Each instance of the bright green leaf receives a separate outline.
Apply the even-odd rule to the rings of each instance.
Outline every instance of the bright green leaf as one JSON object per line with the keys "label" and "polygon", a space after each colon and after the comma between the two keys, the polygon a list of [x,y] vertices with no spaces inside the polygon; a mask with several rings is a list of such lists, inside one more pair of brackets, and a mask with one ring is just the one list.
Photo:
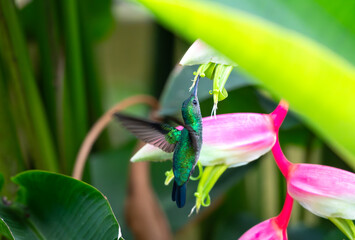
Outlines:
{"label": "bright green leaf", "polygon": [[191,41],[200,38],[215,49],[220,51],[258,80],[263,83],[266,88],[278,96],[286,99],[290,104],[291,109],[297,112],[305,122],[327,141],[355,169],[355,113],[354,109],[355,103],[355,67],[341,57],[322,45],[298,33],[239,10],[233,10],[217,4],[202,2],[181,0],[177,1],[147,0],[139,0],[153,12],[160,21],[180,35],[185,37]]}
{"label": "bright green leaf", "polygon": [[266,1],[262,0],[207,0],[212,2],[216,2],[227,5],[231,8],[236,8],[280,25],[285,28],[294,30],[326,46],[355,65],[355,43],[355,25],[353,24],[355,20],[355,2],[346,0],[331,1],[327,0],[270,0]]}

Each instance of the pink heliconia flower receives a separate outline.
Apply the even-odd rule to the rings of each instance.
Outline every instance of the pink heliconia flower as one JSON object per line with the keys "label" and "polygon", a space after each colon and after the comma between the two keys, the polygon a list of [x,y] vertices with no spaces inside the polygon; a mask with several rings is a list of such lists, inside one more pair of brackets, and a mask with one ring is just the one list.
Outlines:
{"label": "pink heliconia flower", "polygon": [[286,194],[285,202],[282,210],[280,214],[276,217],[267,220],[256,225],[243,234],[238,240],[284,240],[288,239],[287,234],[287,228],[292,210],[293,202],[292,197],[288,194]]}
{"label": "pink heliconia flower", "polygon": [[[288,111],[288,105],[286,101],[281,101],[276,109],[271,114],[243,113],[220,114],[215,118],[207,117],[203,118],[203,142],[199,160],[202,165],[209,166],[220,164],[225,164],[231,167],[241,166],[250,162],[258,158],[267,152],[270,151],[276,140],[278,130]],[[167,153],[151,145],[147,144],[142,148],[132,157],[131,161],[135,162],[142,161],[160,161],[172,159],[172,153]]]}
{"label": "pink heliconia flower", "polygon": [[277,141],[272,149],[276,162],[287,181],[287,185],[288,193],[305,208],[314,214],[326,218],[332,218],[355,219],[355,174],[341,169],[322,165],[312,164],[293,164],[287,160],[282,151],[278,139]]}

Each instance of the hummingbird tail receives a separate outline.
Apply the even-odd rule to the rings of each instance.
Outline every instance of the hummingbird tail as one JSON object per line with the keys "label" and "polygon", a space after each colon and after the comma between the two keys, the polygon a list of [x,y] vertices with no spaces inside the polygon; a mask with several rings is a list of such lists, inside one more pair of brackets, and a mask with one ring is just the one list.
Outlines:
{"label": "hummingbird tail", "polygon": [[172,199],[174,202],[175,200],[178,207],[178,208],[182,208],[185,204],[186,200],[186,182],[181,186],[177,185],[177,184],[174,180],[172,195]]}

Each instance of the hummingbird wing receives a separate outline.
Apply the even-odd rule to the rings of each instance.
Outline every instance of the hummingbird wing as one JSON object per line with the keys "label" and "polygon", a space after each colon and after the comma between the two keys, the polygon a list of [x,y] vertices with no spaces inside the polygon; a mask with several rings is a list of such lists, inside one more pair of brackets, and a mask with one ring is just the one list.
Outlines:
{"label": "hummingbird wing", "polygon": [[175,148],[176,144],[180,138],[181,132],[175,128],[167,124],[150,121],[137,118],[133,117],[120,113],[115,113],[115,115],[125,128],[138,138],[143,141],[150,144],[160,148],[161,149],[166,152],[173,152]]}

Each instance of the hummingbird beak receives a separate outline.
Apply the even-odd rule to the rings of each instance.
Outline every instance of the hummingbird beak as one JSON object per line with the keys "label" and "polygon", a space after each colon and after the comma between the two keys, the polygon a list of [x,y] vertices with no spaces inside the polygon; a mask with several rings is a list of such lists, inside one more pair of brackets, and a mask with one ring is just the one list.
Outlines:
{"label": "hummingbird beak", "polygon": [[197,99],[197,94],[199,79],[200,81],[200,76],[199,74],[196,80],[194,88],[192,94],[193,97],[194,95]]}

